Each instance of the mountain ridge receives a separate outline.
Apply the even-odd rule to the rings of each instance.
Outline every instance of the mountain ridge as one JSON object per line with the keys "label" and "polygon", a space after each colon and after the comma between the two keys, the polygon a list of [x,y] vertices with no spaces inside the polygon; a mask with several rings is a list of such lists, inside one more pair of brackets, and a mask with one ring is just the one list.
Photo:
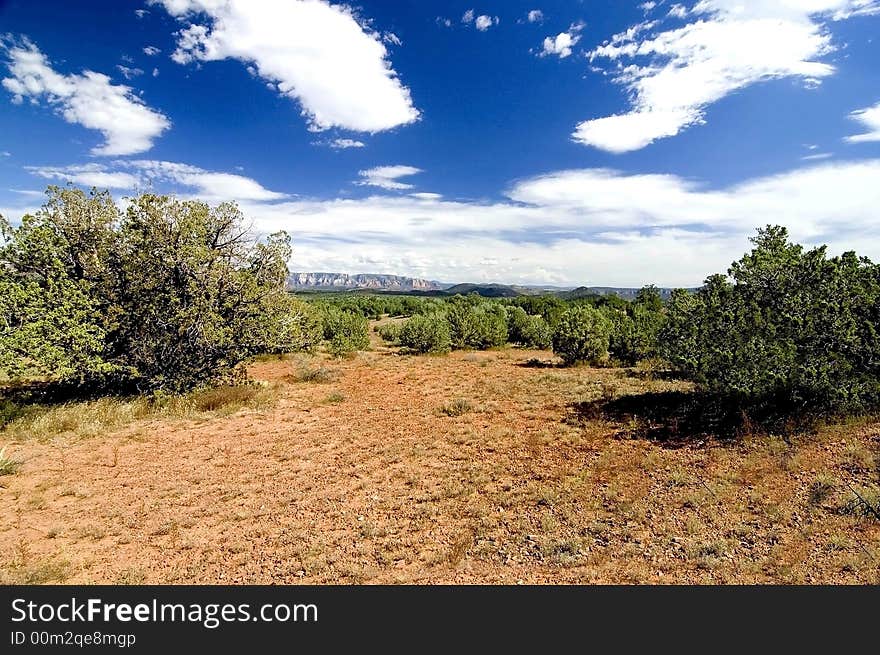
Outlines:
{"label": "mountain ridge", "polygon": [[[631,287],[591,286],[565,287],[549,285],[512,285],[496,283],[461,283],[453,284],[413,277],[374,273],[353,274],[318,272],[296,272],[289,275],[288,288],[293,291],[364,291],[408,293],[424,293],[440,295],[448,295],[476,293],[485,297],[512,297],[524,295],[555,295],[562,298],[571,299],[593,295],[615,295],[628,299],[634,299],[641,288]],[[672,288],[659,288],[660,296],[667,299],[671,293]]]}

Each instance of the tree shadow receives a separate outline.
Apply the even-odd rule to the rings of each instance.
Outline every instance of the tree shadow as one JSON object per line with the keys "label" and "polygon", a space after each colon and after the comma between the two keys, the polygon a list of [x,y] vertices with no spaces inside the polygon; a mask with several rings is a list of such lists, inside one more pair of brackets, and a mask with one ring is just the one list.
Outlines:
{"label": "tree shadow", "polygon": [[813,416],[794,416],[778,407],[749,414],[737,399],[701,392],[670,391],[666,392],[652,392],[569,404],[565,422],[580,426],[597,419],[618,423],[617,437],[654,441],[673,448],[689,445],[700,445],[709,440],[732,440],[751,434],[773,431],[785,436],[808,429],[814,424]]}
{"label": "tree shadow", "polygon": [[531,358],[523,362],[516,364],[520,367],[527,368],[548,369],[565,368],[562,364],[557,362],[541,360],[536,358]]}

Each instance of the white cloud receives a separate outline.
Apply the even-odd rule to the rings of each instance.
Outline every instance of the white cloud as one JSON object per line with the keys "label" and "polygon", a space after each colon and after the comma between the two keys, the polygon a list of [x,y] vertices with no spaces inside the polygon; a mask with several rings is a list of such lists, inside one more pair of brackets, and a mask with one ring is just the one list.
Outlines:
{"label": "white cloud", "polygon": [[366,146],[362,141],[345,138],[338,138],[329,142],[329,147],[336,149],[341,149],[362,148]]}
{"label": "white cloud", "polygon": [[399,182],[398,178],[411,176],[422,172],[422,170],[411,166],[399,165],[392,166],[382,166],[360,171],[359,174],[363,179],[357,182],[358,185],[374,186],[388,190],[400,190],[411,189],[415,185]]}
{"label": "white cloud", "polygon": [[149,188],[158,183],[172,184],[191,189],[194,195],[206,200],[216,202],[223,200],[272,201],[285,198],[285,194],[277,193],[266,189],[253,179],[229,173],[209,171],[195,166],[173,162],[150,160],[117,160],[108,165],[100,164],[77,165],[62,167],[26,167],[31,173],[44,178],[71,182],[78,185],[112,189],[131,190]]}
{"label": "white cloud", "polygon": [[673,4],[670,8],[667,15],[671,17],[682,19],[686,18],[688,14],[688,10],[684,5],[678,4]]}
{"label": "white cloud", "polygon": [[[655,31],[656,22],[637,24],[590,52],[591,61],[607,59],[614,64],[614,80],[628,90],[632,106],[629,112],[584,121],[577,126],[573,136],[575,141],[617,153],[632,151],[644,147],[658,139],[674,136],[688,127],[704,123],[706,107],[735,91],[759,82],[787,77],[799,78],[810,87],[834,72],[833,66],[818,60],[835,49],[824,22],[880,10],[880,4],[874,0],[757,0],[745,3],[740,0],[699,0],[688,13],[692,22],[674,29]],[[680,17],[681,11],[672,6],[671,15]]]}
{"label": "white cloud", "polygon": [[[378,195],[361,199],[314,200],[299,198],[278,199],[250,193],[254,199],[240,198],[242,210],[258,231],[289,230],[296,244],[293,266],[298,270],[326,270],[344,272],[383,272],[454,281],[617,285],[636,286],[651,282],[665,286],[697,286],[709,273],[722,272],[749,247],[747,239],[757,226],[769,223],[786,225],[799,243],[811,244],[828,243],[832,252],[852,249],[875,260],[880,259],[880,225],[876,220],[876,208],[880,202],[880,159],[814,165],[721,188],[672,175],[649,174],[631,175],[604,169],[581,169],[555,172],[516,182],[503,199],[487,202],[446,200],[436,194]],[[149,162],[111,162],[110,166],[78,173],[127,173],[158,184],[179,184],[214,202],[231,197],[229,180],[198,177],[207,172],[181,163]],[[400,176],[385,171],[385,178],[393,183]]]}
{"label": "white cloud", "polygon": [[116,67],[126,80],[130,80],[143,74],[144,72],[141,68],[133,68],[122,65],[117,65]]}
{"label": "white cloud", "polygon": [[543,42],[543,47],[539,56],[557,55],[561,58],[566,58],[572,54],[572,48],[580,41],[581,37],[579,33],[585,26],[582,22],[570,26],[569,30],[561,33],[554,37],[546,37]]}
{"label": "white cloud", "polygon": [[491,17],[487,15],[480,15],[474,20],[474,24],[477,30],[481,31],[485,31],[494,25],[497,25],[501,20],[497,17]]}
{"label": "white cloud", "polygon": [[652,1],[644,2],[639,4],[639,8],[645,12],[649,12],[657,6],[657,2]]}
{"label": "white cloud", "polygon": [[37,176],[47,179],[68,182],[83,186],[104,188],[112,190],[126,190],[133,189],[139,186],[141,181],[137,176],[130,173],[119,171],[110,171],[103,164],[88,164],[63,167],[25,167],[28,171]]}
{"label": "white cloud", "polygon": [[13,102],[21,103],[25,97],[36,103],[44,99],[68,122],[102,132],[105,143],[91,150],[97,155],[129,155],[150,150],[154,140],[170,127],[170,121],[161,113],[148,107],[128,86],[112,84],[109,76],[88,70],[80,74],[63,75],[55,71],[46,57],[33,43],[26,42],[6,48],[11,76],[2,80],[2,85],[13,94]]}
{"label": "white cloud", "polygon": [[461,19],[462,23],[468,24],[474,21],[475,13],[473,9],[468,9],[463,15]]}
{"label": "white cloud", "polygon": [[143,9],[138,9],[134,11],[134,12],[137,18],[140,19],[144,18],[144,17],[150,13],[147,10]]}
{"label": "white cloud", "polygon": [[861,123],[867,132],[860,134],[847,137],[845,140],[850,143],[875,142],[880,140],[880,101],[876,105],[853,112],[849,115],[852,119]]}
{"label": "white cloud", "polygon": [[330,270],[344,272],[387,272],[454,281],[494,281],[530,283],[639,285],[652,282],[666,286],[694,286],[711,273],[722,272],[749,247],[747,239],[757,226],[769,223],[786,225],[800,243],[828,243],[833,253],[851,249],[875,259],[880,258],[880,227],[874,218],[880,198],[880,160],[814,166],[719,189],[671,175],[627,175],[613,171],[596,169],[561,171],[519,182],[508,192],[509,200],[489,203],[449,201],[427,196],[377,196],[359,200],[296,200],[271,204],[245,203],[244,211],[261,231],[288,230],[297,244],[294,265],[299,270]]}
{"label": "white cloud", "polygon": [[438,16],[436,19],[437,24],[445,27],[448,28],[452,27],[452,20],[448,18],[440,17]]}
{"label": "white cloud", "polygon": [[158,55],[161,51],[160,49],[154,46],[148,45],[143,48],[143,52],[148,56],[153,56]]}
{"label": "white cloud", "polygon": [[412,103],[409,90],[402,84],[387,58],[388,53],[380,35],[362,26],[348,7],[330,4],[323,0],[292,0],[282,3],[241,0],[149,0],[154,4],[161,4],[172,15],[185,22],[187,26],[177,33],[177,48],[171,58],[182,64],[197,61],[215,61],[230,58],[240,60],[279,93],[298,101],[313,130],[338,127],[365,132],[378,132],[416,121],[420,115]]}
{"label": "white cloud", "polygon": [[12,153],[8,151],[0,151],[0,157],[11,157],[12,155]]}
{"label": "white cloud", "polygon": [[827,159],[833,157],[833,153],[817,153],[815,154],[807,155],[800,158],[804,161],[814,161]]}
{"label": "white cloud", "polygon": [[527,19],[529,23],[538,23],[543,22],[544,18],[543,12],[539,9],[535,9],[528,12]]}

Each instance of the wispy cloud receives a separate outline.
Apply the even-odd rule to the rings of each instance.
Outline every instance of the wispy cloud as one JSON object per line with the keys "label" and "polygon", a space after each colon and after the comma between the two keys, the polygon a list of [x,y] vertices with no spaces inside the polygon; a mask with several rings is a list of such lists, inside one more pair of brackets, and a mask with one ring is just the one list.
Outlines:
{"label": "wispy cloud", "polygon": [[59,167],[41,166],[26,167],[31,173],[43,178],[68,182],[83,186],[123,190],[150,189],[157,184],[171,184],[186,188],[196,195],[209,200],[230,200],[273,201],[288,197],[284,194],[270,191],[251,178],[230,173],[211,171],[183,163],[152,160],[120,160],[105,164],[88,164]]}
{"label": "wispy cloud", "polygon": [[880,101],[876,105],[855,111],[850,114],[850,117],[861,124],[867,131],[863,133],[846,137],[846,141],[850,143],[854,143],[873,142],[880,141]]}
{"label": "wispy cloud", "polygon": [[394,165],[392,166],[382,166],[360,171],[359,174],[362,179],[356,183],[360,185],[373,186],[388,190],[400,190],[411,189],[415,185],[399,182],[399,178],[411,176],[423,172],[419,168],[403,165]]}

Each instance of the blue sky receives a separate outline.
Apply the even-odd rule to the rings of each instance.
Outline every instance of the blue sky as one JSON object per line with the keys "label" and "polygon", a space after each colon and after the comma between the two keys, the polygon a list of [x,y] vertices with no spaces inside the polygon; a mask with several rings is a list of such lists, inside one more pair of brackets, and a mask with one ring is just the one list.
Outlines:
{"label": "blue sky", "polygon": [[215,202],[237,200],[258,233],[286,228],[294,238],[293,270],[396,273],[444,280],[559,284],[694,285],[742,254],[756,225],[783,223],[803,243],[825,243],[880,259],[880,0],[704,0],[679,3],[543,0],[491,2],[368,1],[347,5],[315,0],[179,0],[76,2],[0,0],[0,212],[13,221],[38,206],[47,183],[108,187],[119,198],[147,188]]}

